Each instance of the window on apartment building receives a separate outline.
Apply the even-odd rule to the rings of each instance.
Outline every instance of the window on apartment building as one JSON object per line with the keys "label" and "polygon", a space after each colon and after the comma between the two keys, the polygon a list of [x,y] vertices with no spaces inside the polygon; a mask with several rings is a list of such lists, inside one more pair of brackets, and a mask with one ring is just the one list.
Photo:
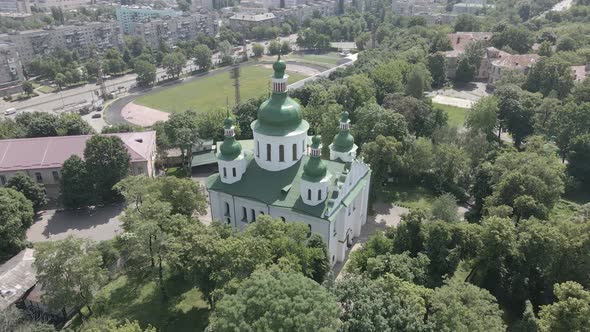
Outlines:
{"label": "window on apartment building", "polygon": [[60,176],[58,171],[53,171],[52,174],[54,181],[58,181],[60,180]]}
{"label": "window on apartment building", "polygon": [[5,185],[6,183],[6,177],[4,175],[0,175],[0,185]]}
{"label": "window on apartment building", "polygon": [[43,179],[41,173],[37,172],[36,171],[35,175],[37,182],[43,182]]}

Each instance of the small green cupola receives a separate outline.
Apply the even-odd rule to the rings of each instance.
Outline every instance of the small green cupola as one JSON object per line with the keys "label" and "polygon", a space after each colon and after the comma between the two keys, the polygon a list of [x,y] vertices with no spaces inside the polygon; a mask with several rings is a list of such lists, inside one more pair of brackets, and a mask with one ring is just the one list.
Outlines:
{"label": "small green cupola", "polygon": [[280,79],[284,77],[286,68],[286,63],[282,60],[280,58],[280,53],[277,60],[273,65],[273,68],[274,72],[273,77],[276,78]]}
{"label": "small green cupola", "polygon": [[241,154],[242,149],[241,145],[235,138],[235,128],[233,124],[233,121],[229,115],[227,117],[224,121],[224,134],[225,138],[219,149],[219,153],[217,155],[218,158],[224,160],[233,160]]}
{"label": "small green cupola", "polygon": [[321,159],[321,137],[317,135],[312,138],[312,144],[310,147],[310,156],[308,160],[304,166],[302,178],[307,181],[312,182],[318,182],[325,178],[327,174],[327,166],[325,162]]}
{"label": "small green cupola", "polygon": [[332,149],[338,152],[348,152],[352,150],[354,146],[354,139],[350,132],[350,126],[349,113],[345,111],[341,113],[340,122],[339,133],[335,135],[332,146]]}

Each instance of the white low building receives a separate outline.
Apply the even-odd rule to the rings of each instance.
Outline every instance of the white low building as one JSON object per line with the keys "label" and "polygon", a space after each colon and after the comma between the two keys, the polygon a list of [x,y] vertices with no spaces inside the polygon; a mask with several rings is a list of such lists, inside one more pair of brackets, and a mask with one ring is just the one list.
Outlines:
{"label": "white low building", "polygon": [[234,136],[234,126],[230,117],[224,121],[225,140],[219,147],[217,156],[219,172],[207,178],[207,187],[209,192],[212,218],[226,223],[239,230],[256,221],[257,216],[265,214],[287,222],[299,222],[307,224],[312,232],[320,234],[325,240],[332,265],[344,260],[346,253],[354,238],[360,235],[361,227],[366,223],[371,172],[369,166],[356,158],[357,147],[349,130],[348,114],[343,112],[340,122],[340,130],[330,147],[330,160],[322,160],[320,154],[320,136],[314,136],[309,146],[307,131],[310,125],[302,118],[300,106],[287,95],[287,85],[286,64],[279,59],[273,66],[274,72],[272,79],[273,92],[270,98],[260,106],[257,119],[251,125],[254,135],[254,151],[244,151]]}

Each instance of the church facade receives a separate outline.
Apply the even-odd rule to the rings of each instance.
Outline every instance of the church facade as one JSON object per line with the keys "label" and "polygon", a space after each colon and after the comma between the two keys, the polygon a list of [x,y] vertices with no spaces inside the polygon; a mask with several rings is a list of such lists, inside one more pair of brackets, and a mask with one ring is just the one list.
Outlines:
{"label": "church facade", "polygon": [[272,96],[259,107],[257,119],[251,125],[254,138],[254,151],[244,151],[235,137],[235,129],[232,119],[228,117],[224,122],[224,141],[218,148],[217,156],[219,173],[210,176],[207,180],[212,218],[226,223],[240,231],[263,214],[288,222],[306,223],[312,232],[320,234],[327,245],[328,255],[332,265],[345,259],[346,253],[354,238],[360,235],[362,226],[366,223],[371,172],[370,167],[356,158],[357,147],[350,132],[350,122],[346,111],[341,115],[339,131],[330,147],[330,160],[321,160],[321,140],[319,136],[308,138],[309,123],[302,118],[300,106],[287,95],[286,63],[279,59],[273,66]]}

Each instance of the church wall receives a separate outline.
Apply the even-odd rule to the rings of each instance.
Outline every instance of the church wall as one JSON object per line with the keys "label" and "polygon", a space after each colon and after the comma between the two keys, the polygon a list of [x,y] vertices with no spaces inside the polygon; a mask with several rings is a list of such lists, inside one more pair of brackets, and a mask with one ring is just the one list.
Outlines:
{"label": "church wall", "polygon": [[[234,197],[235,209],[237,218],[235,223],[237,230],[243,231],[247,227],[249,223],[255,222],[255,220],[259,217],[261,213],[265,214],[269,214],[269,208],[266,204],[252,200],[244,198],[238,197]],[[246,217],[244,220],[244,207],[246,210]],[[254,219],[253,216],[253,211],[254,213]]]}
{"label": "church wall", "polygon": [[[283,136],[279,137],[263,135],[254,131],[254,151],[255,159],[258,165],[263,168],[270,171],[278,171],[286,169],[298,162],[306,153],[307,143],[307,132],[305,131],[297,132],[288,136]],[[280,162],[279,153],[280,145],[284,145],[284,161]],[[271,144],[271,156],[270,161],[267,160],[267,144]],[[296,160],[293,159],[293,144],[297,144],[297,156]]]}
{"label": "church wall", "polygon": [[[218,171],[222,182],[230,184],[240,181],[245,170],[247,165],[245,157],[244,157],[243,153],[234,160],[230,161],[218,160]],[[233,176],[235,167],[235,176]]]}

